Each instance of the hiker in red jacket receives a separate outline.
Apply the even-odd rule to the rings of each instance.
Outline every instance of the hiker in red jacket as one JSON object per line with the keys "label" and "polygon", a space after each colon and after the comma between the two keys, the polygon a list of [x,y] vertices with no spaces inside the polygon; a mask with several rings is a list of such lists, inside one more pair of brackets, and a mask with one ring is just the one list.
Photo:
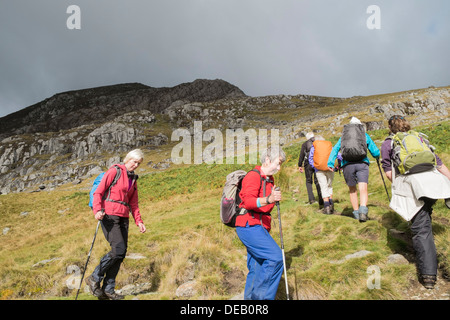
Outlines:
{"label": "hiker in red jacket", "polygon": [[243,178],[241,191],[239,194],[241,201],[240,207],[245,208],[247,212],[236,217],[236,231],[238,236],[247,249],[247,266],[249,271],[246,282],[244,295],[244,299],[249,300],[274,300],[283,270],[283,263],[282,252],[279,246],[269,234],[271,227],[271,218],[270,213],[274,207],[276,201],[281,201],[281,191],[274,190],[275,188],[273,176],[280,168],[281,164],[285,161],[286,157],[282,149],[277,152],[270,148],[261,154],[261,165],[254,168],[260,172],[251,171]]}
{"label": "hiker in red jacket", "polygon": [[[141,233],[145,233],[146,229],[141,217],[138,205],[137,175],[134,174],[134,170],[143,162],[143,154],[141,150],[137,149],[128,153],[124,160],[124,165],[119,164],[121,172],[119,180],[110,190],[109,200],[104,200],[106,197],[105,193],[114,179],[116,174],[116,170],[113,166],[106,172],[99,185],[94,193],[93,210],[96,219],[101,221],[102,230],[111,247],[111,251],[101,258],[100,263],[86,280],[92,294],[101,299],[119,300],[124,297],[115,292],[115,279],[119,271],[122,262],[125,257],[127,249],[129,218],[130,211]],[[103,286],[99,286],[103,280]]]}

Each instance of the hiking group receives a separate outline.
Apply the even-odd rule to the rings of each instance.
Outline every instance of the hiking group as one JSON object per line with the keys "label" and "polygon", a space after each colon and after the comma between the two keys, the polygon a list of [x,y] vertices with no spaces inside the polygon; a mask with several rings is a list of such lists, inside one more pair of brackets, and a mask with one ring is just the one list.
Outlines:
{"label": "hiking group", "polygon": [[[349,189],[350,200],[353,210],[353,216],[357,219],[362,222],[366,221],[368,217],[368,182],[370,161],[367,155],[367,150],[377,160],[380,156],[380,151],[371,138],[365,131],[365,128],[358,118],[352,117],[350,123],[344,126],[342,135],[336,144],[333,147],[331,142],[326,140],[321,136],[316,136],[311,132],[307,134],[307,140],[302,146],[298,163],[300,172],[305,172],[307,190],[309,203],[313,204],[315,199],[312,189],[312,176],[314,176],[316,186],[319,199],[319,206],[324,214],[331,214],[335,213],[334,206],[332,185],[335,172],[342,170],[345,181]],[[357,185],[359,190],[359,199],[358,201]]]}
{"label": "hiking group", "polygon": [[[392,199],[386,189],[390,207],[404,219],[409,222],[412,236],[412,242],[416,257],[416,261],[420,282],[428,289],[432,289],[435,285],[437,274],[437,257],[431,222],[432,207],[438,199],[445,199],[446,206],[450,209],[450,172],[438,155],[434,153],[434,148],[427,139],[427,136],[411,129],[411,126],[404,116],[395,115],[388,119],[389,135],[381,145],[381,152],[367,133],[359,119],[352,117],[350,123],[345,125],[341,137],[335,145],[319,136],[315,138],[313,133],[307,133],[307,140],[302,146],[298,164],[300,172],[305,172],[306,186],[308,193],[308,201],[311,205],[316,202],[312,189],[312,176],[315,175],[315,183],[319,200],[319,208],[326,214],[334,214],[332,191],[332,184],[335,171],[342,170],[347,185],[354,218],[362,222],[368,221],[368,182],[370,161],[367,156],[367,149],[379,166],[381,177],[384,182],[379,159],[381,155],[381,166],[386,176],[392,183]],[[359,190],[359,202],[357,191],[357,185]]]}
{"label": "hiking group", "polygon": [[[305,173],[308,203],[315,203],[312,183],[316,185],[319,205],[324,214],[335,213],[332,184],[335,172],[342,170],[347,185],[354,218],[362,222],[368,220],[368,195],[369,161],[367,150],[375,158],[379,166],[379,157],[386,176],[392,183],[392,198],[389,206],[406,220],[411,222],[412,239],[421,280],[426,288],[433,288],[437,273],[437,256],[431,226],[432,207],[437,199],[447,199],[446,204],[450,209],[450,172],[435,153],[425,136],[412,130],[409,124],[403,116],[394,116],[389,119],[390,136],[381,145],[381,152],[367,133],[363,124],[353,116],[349,124],[345,125],[340,139],[334,146],[322,137],[307,133],[307,140],[302,146],[298,163],[299,171]],[[275,298],[284,269],[287,299],[289,299],[280,212],[281,192],[274,182],[274,177],[287,157],[281,147],[270,147],[261,153],[260,165],[248,172],[241,170],[234,171],[227,176],[221,200],[220,211],[221,222],[235,229],[237,235],[247,250],[247,265],[248,271],[244,292],[244,300],[271,300]],[[143,162],[143,152],[137,149],[128,153],[123,164],[115,164],[95,180],[91,193],[91,209],[112,249],[101,258],[94,272],[86,278],[90,292],[100,299],[118,300],[124,297],[115,292],[115,280],[127,251],[129,219],[130,211],[141,233],[146,231],[139,209],[138,200],[137,176],[133,171]],[[272,218],[271,212],[277,205],[281,243],[281,248],[270,234]]]}

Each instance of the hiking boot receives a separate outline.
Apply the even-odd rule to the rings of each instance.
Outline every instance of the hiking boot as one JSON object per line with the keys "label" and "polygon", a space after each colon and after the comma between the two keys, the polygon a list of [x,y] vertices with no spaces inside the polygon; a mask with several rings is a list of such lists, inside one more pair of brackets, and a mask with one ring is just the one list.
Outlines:
{"label": "hiking boot", "polygon": [[102,291],[101,294],[101,296],[97,297],[99,301],[100,300],[110,300],[108,296],[106,295],[104,291]]}
{"label": "hiking boot", "polygon": [[112,293],[104,292],[104,293],[106,296],[107,297],[111,300],[120,300],[124,299],[124,296],[119,294],[114,291]]}
{"label": "hiking boot", "polygon": [[352,212],[355,219],[358,220],[359,220],[359,211],[357,210],[355,210]]}
{"label": "hiking boot", "polygon": [[103,291],[100,288],[100,283],[96,282],[93,278],[91,274],[89,277],[87,277],[85,281],[88,286],[91,293],[93,295],[97,297],[101,297],[103,295]]}
{"label": "hiking boot", "polygon": [[446,198],[448,199],[445,199],[445,205],[448,206],[446,207],[450,209],[450,198]]}
{"label": "hiking boot", "polygon": [[331,206],[325,206],[323,210],[323,213],[329,215],[331,214]]}
{"label": "hiking boot", "polygon": [[436,276],[432,275],[421,275],[421,281],[423,285],[426,289],[434,289],[434,288],[436,281]]}
{"label": "hiking boot", "polygon": [[359,221],[362,222],[366,222],[368,218],[368,208],[365,206],[360,206],[359,211],[358,209],[359,213]]}

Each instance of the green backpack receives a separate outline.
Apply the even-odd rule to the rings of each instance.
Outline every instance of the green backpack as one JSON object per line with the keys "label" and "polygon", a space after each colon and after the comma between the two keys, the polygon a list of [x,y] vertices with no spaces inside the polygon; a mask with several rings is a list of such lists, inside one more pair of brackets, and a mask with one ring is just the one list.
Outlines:
{"label": "green backpack", "polygon": [[407,132],[399,132],[392,136],[392,148],[394,152],[394,164],[398,169],[400,174],[409,174],[422,172],[430,170],[436,166],[436,158],[433,152],[434,147],[430,145],[425,134],[411,130]]}

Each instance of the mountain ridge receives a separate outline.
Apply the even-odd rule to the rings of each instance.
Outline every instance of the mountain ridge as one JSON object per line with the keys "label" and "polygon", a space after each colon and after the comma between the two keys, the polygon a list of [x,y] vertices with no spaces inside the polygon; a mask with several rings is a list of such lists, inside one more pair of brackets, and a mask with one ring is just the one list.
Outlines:
{"label": "mountain ridge", "polygon": [[214,80],[198,79],[192,82],[183,83],[173,87],[154,88],[140,83],[128,83],[96,87],[78,90],[74,90],[58,93],[49,98],[1,118],[0,119],[0,140],[16,134],[57,131],[70,129],[82,125],[103,122],[98,118],[105,118],[118,116],[124,113],[141,110],[148,110],[152,112],[160,113],[172,103],[177,100],[183,100],[189,102],[203,102],[225,98],[246,96],[239,88],[223,80],[218,79]]}

